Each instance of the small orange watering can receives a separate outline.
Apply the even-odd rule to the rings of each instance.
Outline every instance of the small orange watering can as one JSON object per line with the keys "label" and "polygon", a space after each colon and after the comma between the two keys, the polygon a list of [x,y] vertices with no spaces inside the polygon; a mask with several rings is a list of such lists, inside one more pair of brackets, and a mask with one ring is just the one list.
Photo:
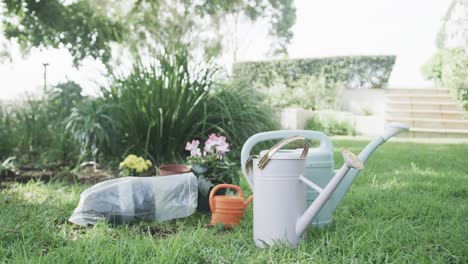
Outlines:
{"label": "small orange watering can", "polygon": [[[242,219],[244,211],[249,204],[253,199],[252,194],[245,202],[243,197],[243,193],[240,187],[236,185],[228,184],[219,184],[213,188],[210,194],[209,201],[210,206],[212,213],[211,225],[213,226],[219,223],[223,223],[225,228],[229,228],[236,225],[240,225],[240,220]],[[218,190],[223,188],[236,189],[238,196],[228,196],[222,195],[214,196],[217,190]]]}

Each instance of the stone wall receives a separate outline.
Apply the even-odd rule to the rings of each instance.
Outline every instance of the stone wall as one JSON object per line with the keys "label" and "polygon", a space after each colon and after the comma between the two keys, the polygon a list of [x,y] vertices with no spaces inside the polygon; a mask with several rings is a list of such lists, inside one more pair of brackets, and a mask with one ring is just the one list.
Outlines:
{"label": "stone wall", "polygon": [[[378,135],[383,131],[385,122],[384,121],[385,93],[384,89],[363,89],[361,90],[345,90],[342,95],[341,106],[341,111],[333,111],[337,119],[341,120],[345,119],[355,124],[356,131],[359,135],[370,136]],[[324,112],[331,112],[326,110],[313,111],[294,107],[282,109],[279,113],[282,129],[304,129],[307,121],[309,119],[315,115],[319,115]]]}

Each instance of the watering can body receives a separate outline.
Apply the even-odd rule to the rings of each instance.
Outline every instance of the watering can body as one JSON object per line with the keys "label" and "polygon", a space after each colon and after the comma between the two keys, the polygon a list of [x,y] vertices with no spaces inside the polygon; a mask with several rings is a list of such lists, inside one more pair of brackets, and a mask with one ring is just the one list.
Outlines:
{"label": "watering can body", "polygon": [[[240,187],[236,185],[228,184],[220,184],[212,188],[214,189],[210,192],[209,201],[210,207],[212,214],[211,225],[223,224],[225,228],[230,228],[233,226],[239,225],[246,207],[250,204],[253,198],[252,194],[244,202],[243,193]],[[227,196],[223,195],[215,196],[216,191],[223,188],[236,190],[238,194],[237,196]]]}
{"label": "watering can body", "polygon": [[[312,182],[323,188],[328,184],[335,174],[334,166],[333,149],[331,142],[327,144],[327,148],[316,148],[309,150],[306,161],[304,176]],[[332,205],[336,199],[337,201],[342,193],[335,192],[330,198],[328,202],[323,207],[311,223],[314,226],[322,226],[332,222],[333,211]],[[319,192],[311,188],[306,188],[306,206],[310,206],[314,200],[319,196]],[[300,149],[296,150],[296,155],[300,154]]]}
{"label": "watering can body", "polygon": [[274,159],[262,170],[258,169],[259,159],[253,159],[254,186],[256,187],[254,193],[253,218],[253,229],[254,241],[257,246],[262,248],[266,245],[272,245],[276,243],[297,245],[301,236],[296,235],[296,221],[304,213],[306,199],[305,186],[298,181],[298,177],[304,173],[306,159]]}
{"label": "watering can body", "polygon": [[[297,135],[301,136],[309,140],[317,141],[321,144],[316,148],[311,148],[307,155],[304,166],[303,176],[323,188],[327,185],[335,174],[333,153],[333,145],[330,139],[324,134],[317,131],[295,130],[283,130],[281,131],[275,131],[260,133],[253,136],[247,141],[242,150],[241,164],[245,164],[250,154],[251,149],[258,143],[269,140],[281,139],[292,136]],[[332,195],[329,201],[323,207],[314,219],[311,224],[315,226],[322,226],[331,223],[334,210],[332,205],[341,200],[340,195],[345,195],[338,192]],[[305,193],[305,205],[301,207],[309,206],[316,199],[319,194],[315,189],[310,188],[306,188]],[[276,155],[285,157],[289,156],[292,158],[300,156],[302,149],[294,149],[290,150],[280,150]],[[262,151],[260,157],[266,152]],[[254,183],[251,187],[258,186]],[[254,182],[255,178],[250,180]]]}
{"label": "watering can body", "polygon": [[[308,179],[304,175],[307,154],[309,149],[307,140],[300,136],[294,136],[282,140],[265,153],[259,157],[250,156],[246,163],[247,175],[253,176],[253,182],[248,182],[254,187],[254,221],[253,230],[255,243],[259,247],[271,246],[277,244],[283,244],[289,246],[297,246],[300,239],[304,234],[308,226],[331,197],[339,184],[351,167],[361,169],[363,165],[355,155],[348,151],[342,152],[346,162],[325,187],[323,188]],[[302,153],[299,157],[294,157],[294,153],[278,153],[279,149],[296,140],[304,141],[304,147]],[[316,190],[319,194],[310,206],[305,207],[306,197],[305,186]],[[253,164],[250,171],[249,164]]]}
{"label": "watering can body", "polygon": [[[253,177],[254,195],[254,240],[257,247],[271,246],[277,244],[284,244],[288,246],[296,246],[309,225],[330,198],[343,178],[351,167],[361,168],[362,164],[356,156],[348,151],[343,152],[346,163],[333,177],[327,185],[323,188],[308,179],[304,175],[307,154],[309,149],[307,140],[300,136],[293,136],[282,140],[260,157],[252,156],[248,159],[247,166],[252,160],[252,173]],[[277,153],[279,149],[296,140],[304,141],[304,147],[302,153],[299,157],[294,157],[289,153]],[[305,209],[306,194],[305,190],[306,186],[316,190],[319,194],[315,200]]]}

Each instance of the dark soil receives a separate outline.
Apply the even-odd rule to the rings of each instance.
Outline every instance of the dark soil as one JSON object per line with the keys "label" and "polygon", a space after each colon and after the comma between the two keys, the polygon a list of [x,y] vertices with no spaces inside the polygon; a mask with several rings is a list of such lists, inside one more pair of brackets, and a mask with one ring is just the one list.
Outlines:
{"label": "dark soil", "polygon": [[77,172],[69,172],[66,168],[62,168],[58,167],[46,169],[37,169],[31,166],[22,167],[18,172],[6,171],[0,173],[0,182],[16,182],[25,183],[31,180],[36,180],[46,182],[48,182],[53,179],[62,179],[69,180],[74,182],[87,183],[95,183],[115,178],[115,174],[106,170],[102,170],[89,168],[86,168]]}

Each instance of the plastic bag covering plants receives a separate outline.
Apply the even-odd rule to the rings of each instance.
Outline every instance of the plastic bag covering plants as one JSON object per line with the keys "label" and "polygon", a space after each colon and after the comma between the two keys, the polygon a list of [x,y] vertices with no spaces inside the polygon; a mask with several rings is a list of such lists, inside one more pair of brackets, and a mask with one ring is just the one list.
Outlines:
{"label": "plastic bag covering plants", "polygon": [[83,226],[96,224],[99,220],[106,220],[113,224],[125,224],[140,220],[157,221],[162,221],[191,216],[196,209],[197,205],[198,186],[197,179],[193,173],[182,174],[160,177],[127,177],[110,180],[99,183],[87,189],[81,194],[79,203],[69,220],[72,223]]}

